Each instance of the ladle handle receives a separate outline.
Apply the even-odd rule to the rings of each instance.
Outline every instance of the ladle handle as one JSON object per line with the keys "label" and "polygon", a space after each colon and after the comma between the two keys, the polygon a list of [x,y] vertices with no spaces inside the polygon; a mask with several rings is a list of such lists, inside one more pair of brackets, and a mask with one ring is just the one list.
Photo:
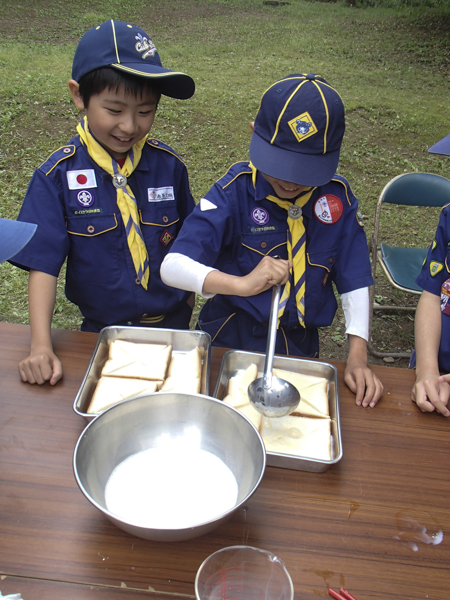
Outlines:
{"label": "ladle handle", "polygon": [[270,317],[268,334],[266,350],[266,354],[264,370],[263,381],[264,388],[268,389],[272,387],[272,369],[275,349],[278,319],[278,311],[281,292],[281,285],[279,284],[273,287],[272,296],[272,303]]}

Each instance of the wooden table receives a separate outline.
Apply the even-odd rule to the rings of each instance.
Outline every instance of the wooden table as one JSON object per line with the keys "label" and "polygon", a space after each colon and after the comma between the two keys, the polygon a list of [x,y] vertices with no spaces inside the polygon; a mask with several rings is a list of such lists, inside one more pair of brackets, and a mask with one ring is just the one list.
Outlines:
{"label": "wooden table", "polygon": [[[360,409],[343,382],[343,363],[335,363],[338,369],[344,459],[320,474],[268,467],[258,490],[245,507],[237,511],[229,521],[210,534],[190,541],[171,543],[154,542],[134,537],[115,527],[83,497],[73,477],[72,460],[74,446],[86,423],[71,408],[97,340],[96,334],[54,330],[55,351],[63,362],[64,379],[54,387],[23,384],[18,377],[17,364],[29,351],[29,327],[2,323],[0,327],[0,590],[3,595],[20,592],[25,600],[124,600],[193,598],[195,573],[203,560],[211,553],[228,545],[247,544],[271,550],[284,561],[293,579],[296,600],[328,599],[327,587],[345,587],[360,600],[405,599],[445,600],[450,597],[450,522],[449,503],[450,421],[436,414],[422,414],[409,398],[414,375],[406,369],[374,367],[384,384],[386,394],[375,409]],[[211,376],[213,388],[223,351],[213,348]],[[440,544],[426,543],[439,541],[439,532],[444,534]]]}

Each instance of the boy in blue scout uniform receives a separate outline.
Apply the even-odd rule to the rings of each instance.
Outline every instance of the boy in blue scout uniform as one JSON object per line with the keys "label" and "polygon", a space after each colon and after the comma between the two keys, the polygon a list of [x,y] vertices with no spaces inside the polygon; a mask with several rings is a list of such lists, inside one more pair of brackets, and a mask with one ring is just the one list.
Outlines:
{"label": "boy in blue scout uniform", "polygon": [[[450,402],[450,204],[442,208],[435,237],[428,251],[427,257],[417,281],[423,291],[418,304],[415,319],[415,350],[411,358],[410,367],[416,369],[416,379],[412,392],[412,398],[423,412],[431,412],[436,411],[450,418],[449,406]],[[450,155],[450,134],[430,148],[428,152]],[[441,377],[440,373],[448,373]]]}
{"label": "boy in blue scout uniform", "polygon": [[85,116],[77,128],[78,135],[41,165],[32,178],[18,219],[40,225],[32,242],[14,258],[13,263],[30,271],[29,286],[30,323],[32,335],[30,355],[18,365],[22,380],[32,383],[56,382],[62,377],[62,367],[52,348],[51,321],[56,295],[56,280],[67,256],[66,297],[79,307],[84,318],[81,330],[98,332],[107,325],[138,325],[188,329],[192,308],[188,301],[191,294],[168,287],[160,279],[160,265],[194,204],[184,163],[170,147],[148,136],[161,94],[185,100],[193,95],[196,83],[188,75],[163,68],[155,45],[142,29],[126,23],[111,20],[89,30],[81,39],[75,53],[69,88],[76,107],[85,111]]}
{"label": "boy in blue scout uniform", "polygon": [[366,237],[357,216],[358,202],[345,179],[336,174],[345,123],[343,103],[337,92],[319,76],[299,74],[284,78],[272,85],[264,94],[254,123],[250,149],[250,162],[236,163],[210,190],[187,220],[161,267],[162,279],[168,284],[194,291],[208,299],[200,314],[199,327],[210,334],[214,345],[265,352],[271,301],[271,288],[278,283],[284,286],[281,298],[276,353],[316,357],[319,350],[318,327],[331,325],[337,306],[332,285],[334,281],[341,296],[346,318],[349,349],[345,380],[355,394],[357,405],[374,407],[383,392],[382,384],[367,366],[367,347],[369,307],[367,287],[373,283]]}

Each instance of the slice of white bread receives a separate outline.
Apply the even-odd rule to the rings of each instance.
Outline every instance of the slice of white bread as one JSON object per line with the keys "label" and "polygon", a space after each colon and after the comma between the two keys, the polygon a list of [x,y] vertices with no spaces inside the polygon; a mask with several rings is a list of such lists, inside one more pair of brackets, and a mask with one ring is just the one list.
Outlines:
{"label": "slice of white bread", "polygon": [[196,347],[189,351],[182,353],[172,353],[168,371],[168,377],[177,376],[177,377],[186,376],[193,378],[201,378],[202,362],[202,358],[200,348]]}
{"label": "slice of white bread", "polygon": [[320,417],[325,418],[329,417],[328,386],[328,382],[326,378],[322,377],[312,376],[300,373],[274,368],[273,375],[279,378],[287,381],[296,387],[300,394],[300,403],[296,409],[295,412],[303,416]]}
{"label": "slice of white bread", "polygon": [[238,370],[234,376],[229,379],[227,389],[227,394],[224,400],[229,404],[235,407],[238,407],[249,403],[248,392],[248,386],[258,377],[258,369],[256,364],[252,363],[245,369]]}
{"label": "slice of white bread", "polygon": [[199,393],[201,386],[201,382],[200,378],[186,377],[180,377],[176,374],[175,376],[167,378],[164,382],[161,388],[161,391],[168,391],[184,393]]}
{"label": "slice of white bread", "polygon": [[101,373],[102,376],[135,378],[160,381],[165,379],[172,352],[172,345],[150,344],[129,342],[124,340],[115,340],[111,342],[109,350],[109,358],[106,362]]}
{"label": "slice of white bread", "polygon": [[140,379],[112,377],[105,376],[100,378],[95,389],[89,406],[87,410],[87,414],[96,414],[123,400],[137,395],[156,392],[161,385],[162,381],[152,381]]}
{"label": "slice of white bread", "polygon": [[171,391],[185,393],[200,393],[201,384],[202,362],[200,349],[197,347],[185,353],[172,353],[168,371],[168,376],[161,387],[161,391]]}
{"label": "slice of white bread", "polygon": [[248,404],[236,408],[251,421],[259,432],[262,424],[263,415],[254,408],[252,404],[248,403]]}
{"label": "slice of white bread", "polygon": [[271,418],[263,417],[260,432],[266,447],[266,451],[322,460],[332,460],[330,419],[322,418],[312,418],[289,415],[281,418]]}

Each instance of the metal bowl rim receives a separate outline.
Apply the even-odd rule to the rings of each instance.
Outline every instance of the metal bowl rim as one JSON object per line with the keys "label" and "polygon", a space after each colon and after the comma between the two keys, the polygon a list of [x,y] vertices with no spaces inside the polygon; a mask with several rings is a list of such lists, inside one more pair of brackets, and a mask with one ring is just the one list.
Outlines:
{"label": "metal bowl rim", "polygon": [[169,532],[177,531],[182,532],[204,527],[214,523],[218,522],[234,512],[252,496],[258,488],[264,475],[266,466],[266,452],[264,443],[259,432],[249,419],[235,408],[225,404],[219,399],[201,394],[186,394],[186,396],[200,398],[217,403],[236,413],[239,417],[243,419],[253,428],[262,449],[262,465],[261,472],[251,491],[238,503],[232,508],[225,512],[208,521],[198,523],[189,527],[181,528],[166,528],[162,529],[145,527],[131,523],[109,511],[98,503],[88,494],[80,480],[76,464],[76,458],[79,447],[84,437],[90,428],[94,426],[98,419],[102,417],[112,410],[129,402],[149,397],[155,397],[160,398],[166,395],[176,395],[176,392],[155,392],[145,396],[141,396],[130,398],[110,407],[98,415],[88,423],[80,435],[75,447],[73,457],[73,470],[76,481],[80,489],[89,502],[109,518],[122,523],[130,527],[145,529],[146,531]]}

